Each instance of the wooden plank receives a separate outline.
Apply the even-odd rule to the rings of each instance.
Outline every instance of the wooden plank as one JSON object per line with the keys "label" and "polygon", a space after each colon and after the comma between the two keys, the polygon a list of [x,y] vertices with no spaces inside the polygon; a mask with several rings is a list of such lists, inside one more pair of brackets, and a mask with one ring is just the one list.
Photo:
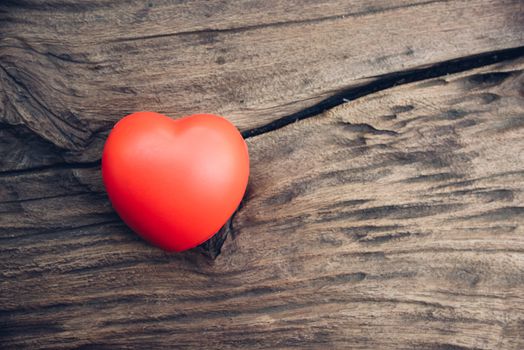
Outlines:
{"label": "wooden plank", "polygon": [[0,175],[0,339],[4,348],[194,348],[311,348],[522,349],[524,345],[524,93],[524,60],[520,60],[398,87],[364,97],[317,116],[248,140],[253,170],[246,200],[229,227],[230,235],[220,256],[214,262],[197,253],[166,254],[142,242],[119,221],[104,196],[98,166],[56,168]]}
{"label": "wooden plank", "polygon": [[198,1],[184,2],[160,1],[151,2],[98,0],[86,3],[75,1],[3,1],[0,5],[0,106],[1,138],[11,140],[0,151],[0,171],[38,167],[59,163],[91,162],[98,160],[105,137],[113,124],[127,113],[138,110],[154,110],[175,117],[198,112],[225,114],[243,131],[260,126],[313,105],[319,101],[340,91],[372,80],[380,75],[474,54],[524,45],[524,12],[520,1],[480,0],[447,1],[443,0],[318,1],[237,1],[233,3]]}

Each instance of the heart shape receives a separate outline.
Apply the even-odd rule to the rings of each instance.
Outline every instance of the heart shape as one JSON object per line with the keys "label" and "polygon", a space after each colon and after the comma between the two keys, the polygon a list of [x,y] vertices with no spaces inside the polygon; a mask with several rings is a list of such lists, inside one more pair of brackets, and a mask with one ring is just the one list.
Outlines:
{"label": "heart shape", "polygon": [[147,241],[167,251],[182,251],[195,247],[210,238],[224,225],[239,205],[247,185],[249,173],[249,157],[246,143],[234,125],[222,117],[209,114],[198,114],[174,120],[164,115],[152,112],[138,112],[126,116],[115,125],[105,144],[102,157],[102,176],[111,203],[125,223]]}

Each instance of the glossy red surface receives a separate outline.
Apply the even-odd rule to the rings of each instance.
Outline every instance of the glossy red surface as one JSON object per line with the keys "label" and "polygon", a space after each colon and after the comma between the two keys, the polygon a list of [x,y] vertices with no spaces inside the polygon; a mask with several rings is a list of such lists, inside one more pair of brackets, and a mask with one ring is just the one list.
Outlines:
{"label": "glossy red surface", "polygon": [[116,124],[106,141],[102,158],[102,170],[103,180],[112,205],[122,218],[132,229],[149,242],[167,251],[181,251],[192,248],[205,241],[215,234],[234,212],[242,199],[247,185],[249,173],[249,158],[246,143],[236,128],[224,118],[208,114],[198,114],[175,120],[154,112],[137,112],[125,117]]}

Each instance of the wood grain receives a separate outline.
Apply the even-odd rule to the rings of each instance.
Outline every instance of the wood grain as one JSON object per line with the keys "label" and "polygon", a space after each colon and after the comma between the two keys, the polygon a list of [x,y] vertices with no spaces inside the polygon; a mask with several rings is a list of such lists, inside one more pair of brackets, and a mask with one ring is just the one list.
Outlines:
{"label": "wood grain", "polygon": [[3,348],[71,348],[92,349],[139,348],[224,348],[495,349],[522,349],[524,345],[524,63],[523,59],[398,87],[349,102],[321,115],[248,139],[253,171],[244,203],[228,227],[229,237],[216,261],[197,253],[167,254],[147,245],[130,232],[112,211],[102,189],[99,166],[63,166],[35,171],[7,173],[0,176],[0,339]]}
{"label": "wood grain", "polygon": [[308,107],[342,90],[374,80],[381,75],[474,54],[524,45],[524,11],[520,0],[390,0],[261,1],[210,2],[206,1],[115,1],[103,0],[84,2],[60,0],[46,1],[3,1],[0,6],[0,136],[5,145],[0,148],[0,171],[32,168],[65,163],[92,162],[98,160],[103,142],[112,125],[126,114],[138,110],[154,110],[175,117],[200,112],[224,114],[243,131],[260,126]]}

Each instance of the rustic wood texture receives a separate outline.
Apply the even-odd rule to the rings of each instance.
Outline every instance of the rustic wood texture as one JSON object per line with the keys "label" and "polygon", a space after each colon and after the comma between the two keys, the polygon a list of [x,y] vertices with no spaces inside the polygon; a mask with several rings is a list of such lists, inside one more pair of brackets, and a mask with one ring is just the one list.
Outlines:
{"label": "rustic wood texture", "polygon": [[114,214],[104,193],[98,165],[62,166],[32,171],[6,173],[0,176],[0,340],[4,348],[213,348],[523,349],[524,345],[524,63],[523,59],[393,88],[344,104],[330,111],[248,140],[253,169],[245,201],[226,230],[230,233],[219,257],[213,261],[195,252],[168,255],[139,240]]}
{"label": "rustic wood texture", "polygon": [[198,1],[49,1],[5,0],[0,3],[0,135],[5,145],[0,148],[0,171],[31,168],[60,163],[92,162],[98,160],[105,137],[114,123],[128,112],[139,110],[154,110],[175,117],[203,111],[226,115],[243,131],[266,124],[280,117],[294,113],[346,88],[374,80],[381,75],[469,55],[524,45],[524,11],[521,0],[457,0],[365,0],[281,1],[277,0],[220,2]]}

